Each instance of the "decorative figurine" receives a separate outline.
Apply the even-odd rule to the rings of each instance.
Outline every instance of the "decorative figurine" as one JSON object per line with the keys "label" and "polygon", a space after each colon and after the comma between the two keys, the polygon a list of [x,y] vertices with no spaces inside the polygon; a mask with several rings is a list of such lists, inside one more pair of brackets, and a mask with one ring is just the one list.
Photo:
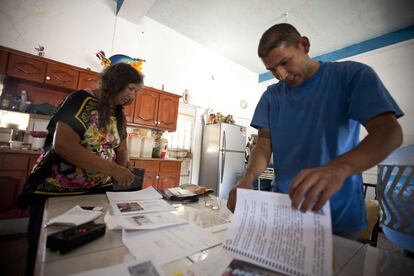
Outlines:
{"label": "decorative figurine", "polygon": [[123,62],[123,63],[127,63],[140,72],[142,71],[142,66],[143,62],[147,62],[145,60],[138,58],[132,58],[128,56],[120,54],[117,54],[112,56],[108,59],[107,57],[106,59],[105,53],[101,50],[96,53],[96,55],[101,61],[101,65],[105,68],[109,66],[111,64],[115,64]]}
{"label": "decorative figurine", "polygon": [[34,49],[38,52],[38,56],[43,57],[45,54],[45,50],[44,52],[45,47],[39,44],[38,47],[34,47]]}

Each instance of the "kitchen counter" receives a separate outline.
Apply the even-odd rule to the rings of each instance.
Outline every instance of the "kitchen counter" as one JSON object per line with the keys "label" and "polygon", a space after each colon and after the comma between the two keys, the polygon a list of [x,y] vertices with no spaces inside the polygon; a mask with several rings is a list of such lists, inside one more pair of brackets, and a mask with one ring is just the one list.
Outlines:
{"label": "kitchen counter", "polygon": [[158,158],[142,157],[130,157],[130,160],[134,160],[151,161],[167,161],[178,162],[182,162],[182,160],[174,159],[164,159]]}
{"label": "kitchen counter", "polygon": [[41,151],[39,150],[30,150],[16,149],[4,148],[0,148],[0,153],[8,153],[25,154],[32,154],[37,155],[41,154]]}

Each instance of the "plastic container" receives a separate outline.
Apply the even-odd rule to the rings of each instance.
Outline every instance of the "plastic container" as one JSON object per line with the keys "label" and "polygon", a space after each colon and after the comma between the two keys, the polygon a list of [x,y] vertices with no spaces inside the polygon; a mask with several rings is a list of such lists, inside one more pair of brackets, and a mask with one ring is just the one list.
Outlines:
{"label": "plastic container", "polygon": [[43,148],[45,143],[45,139],[47,138],[41,137],[43,138],[37,137],[33,137],[32,140],[31,149],[34,150],[39,150]]}
{"label": "plastic container", "polygon": [[9,141],[10,145],[10,149],[21,149],[22,145],[23,145],[23,141],[15,141],[11,140]]}
{"label": "plastic container", "polygon": [[21,93],[19,106],[19,110],[23,112],[24,112],[26,108],[27,94],[25,90],[22,90]]}
{"label": "plastic container", "polygon": [[140,157],[146,157],[150,158],[152,157],[152,153],[154,141],[155,140],[151,137],[144,137],[142,140],[141,150],[141,154]]}
{"label": "plastic container", "polygon": [[140,157],[143,137],[136,133],[129,133],[128,136],[127,145],[128,149],[129,157]]}

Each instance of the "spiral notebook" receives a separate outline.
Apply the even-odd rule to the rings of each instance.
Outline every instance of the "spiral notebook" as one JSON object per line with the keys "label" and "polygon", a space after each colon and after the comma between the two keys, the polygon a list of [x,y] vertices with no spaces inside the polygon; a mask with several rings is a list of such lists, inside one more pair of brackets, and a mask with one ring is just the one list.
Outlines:
{"label": "spiral notebook", "polygon": [[237,189],[237,203],[235,213],[223,244],[223,248],[227,250],[233,258],[242,260],[268,269],[290,275],[332,275],[332,236],[329,203],[325,205],[319,213],[308,212],[302,213],[291,208],[291,202],[288,195],[275,193],[242,189]]}

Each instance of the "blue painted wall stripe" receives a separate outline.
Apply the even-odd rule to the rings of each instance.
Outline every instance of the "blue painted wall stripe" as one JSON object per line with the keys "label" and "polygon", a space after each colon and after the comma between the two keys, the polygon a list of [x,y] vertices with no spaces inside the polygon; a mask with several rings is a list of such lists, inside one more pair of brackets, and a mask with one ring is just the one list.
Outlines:
{"label": "blue painted wall stripe", "polygon": [[[338,60],[380,48],[401,42],[414,38],[414,25],[406,28],[402,29],[371,39],[350,46],[319,56],[313,57],[313,59],[320,61],[326,62]],[[267,72],[259,74],[259,83],[275,78],[270,72]]]}
{"label": "blue painted wall stripe", "polygon": [[125,0],[117,0],[116,3],[117,4],[116,7],[116,16],[118,14],[121,8],[124,1]]}

